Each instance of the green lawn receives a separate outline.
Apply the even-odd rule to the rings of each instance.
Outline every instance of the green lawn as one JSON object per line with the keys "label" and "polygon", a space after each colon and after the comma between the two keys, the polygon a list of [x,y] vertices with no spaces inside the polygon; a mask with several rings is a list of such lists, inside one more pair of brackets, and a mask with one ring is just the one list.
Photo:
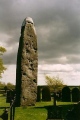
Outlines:
{"label": "green lawn", "polygon": [[6,97],[1,94],[0,95],[0,107],[5,107],[3,106],[7,107],[11,104],[7,103],[6,102]]}
{"label": "green lawn", "polygon": [[44,108],[37,108],[31,107],[25,108],[19,107],[21,108],[16,108],[15,120],[46,120],[47,116],[47,110]]}
{"label": "green lawn", "polygon": [[[35,104],[37,105],[34,107],[22,107],[16,108],[15,120],[23,120],[21,119],[26,120],[46,120],[47,116],[47,108],[46,110],[47,106],[51,106],[52,104],[52,102],[40,102]],[[72,108],[73,104],[74,103],[66,102],[59,102],[56,104],[62,106],[63,110],[63,114],[64,116],[64,119],[67,111],[67,110]]]}
{"label": "green lawn", "polygon": [[[16,107],[15,112],[15,120],[46,120],[47,116],[47,109],[45,109],[49,106],[53,105],[53,101],[49,102],[37,102],[35,106],[29,107]],[[69,102],[57,102],[58,107],[59,106],[63,106],[62,107],[63,112],[64,118],[67,110],[67,109],[71,109],[73,105],[73,103]],[[6,103],[6,98],[2,96],[3,97],[0,97],[0,115],[3,111],[3,109],[1,109],[1,107],[9,107],[9,103]]]}

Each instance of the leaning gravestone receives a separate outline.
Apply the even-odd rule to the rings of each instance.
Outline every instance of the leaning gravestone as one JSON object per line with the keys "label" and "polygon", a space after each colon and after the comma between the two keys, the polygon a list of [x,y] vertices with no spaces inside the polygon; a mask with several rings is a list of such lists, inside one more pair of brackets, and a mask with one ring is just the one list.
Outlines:
{"label": "leaning gravestone", "polygon": [[38,62],[37,45],[37,38],[34,25],[32,18],[28,17],[29,18],[25,18],[22,24],[21,30],[21,34],[19,44],[18,52],[17,56],[17,60],[16,77],[16,106],[24,106],[35,105],[36,100],[37,96],[37,78]]}

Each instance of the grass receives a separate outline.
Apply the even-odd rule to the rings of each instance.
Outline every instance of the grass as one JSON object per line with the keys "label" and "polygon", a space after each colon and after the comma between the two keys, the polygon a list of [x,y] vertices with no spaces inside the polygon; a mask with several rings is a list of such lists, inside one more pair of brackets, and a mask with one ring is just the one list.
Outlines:
{"label": "grass", "polygon": [[[25,120],[46,120],[47,116],[47,110],[44,108],[36,108],[32,107],[28,108],[24,108],[20,107],[21,108],[17,108],[16,111],[15,120],[22,120],[22,119]],[[24,118],[25,119],[23,119],[23,118]]]}
{"label": "grass", "polygon": [[[15,110],[15,120],[46,120],[47,116],[47,109],[45,109],[49,106],[52,106],[53,105],[53,101],[49,102],[37,102],[35,106],[27,107],[16,107]],[[57,102],[58,107],[59,106],[62,106],[64,118],[65,118],[65,117],[67,110],[72,108],[73,107],[73,103],[71,102]],[[0,114],[2,114],[3,110],[3,106],[4,107],[9,107],[10,104],[8,103],[6,103],[6,98],[4,96],[0,96],[0,107],[1,109],[2,108],[1,110],[0,108]]]}
{"label": "grass", "polygon": [[[15,120],[23,120],[21,119],[26,120],[46,120],[47,116],[47,107],[52,105],[54,103],[50,102],[38,102],[37,101],[36,106],[30,107],[22,107],[16,108],[16,110],[15,114],[16,112],[15,116]],[[69,102],[58,102],[57,104],[58,106],[62,106],[63,112],[63,117],[65,118],[67,110],[72,108],[73,107],[73,103]]]}
{"label": "grass", "polygon": [[8,103],[6,103],[6,97],[1,94],[0,95],[0,108],[6,106],[4,107],[9,107],[10,104]]}

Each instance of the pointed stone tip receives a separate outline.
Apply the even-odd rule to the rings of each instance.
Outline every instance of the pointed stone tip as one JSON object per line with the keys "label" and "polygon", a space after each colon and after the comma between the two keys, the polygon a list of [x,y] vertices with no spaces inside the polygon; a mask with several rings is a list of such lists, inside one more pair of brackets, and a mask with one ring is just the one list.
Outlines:
{"label": "pointed stone tip", "polygon": [[30,17],[26,17],[23,22],[22,25],[23,26],[25,26],[26,23],[29,23],[34,24],[33,19]]}
{"label": "pointed stone tip", "polygon": [[30,23],[34,24],[33,19],[31,17],[27,17],[26,20],[26,22],[30,22]]}

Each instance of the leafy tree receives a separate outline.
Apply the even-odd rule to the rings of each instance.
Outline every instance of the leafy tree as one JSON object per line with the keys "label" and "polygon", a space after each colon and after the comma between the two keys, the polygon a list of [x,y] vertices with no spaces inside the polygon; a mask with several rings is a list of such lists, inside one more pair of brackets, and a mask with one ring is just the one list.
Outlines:
{"label": "leafy tree", "polygon": [[0,46],[0,78],[2,77],[2,73],[3,73],[5,69],[6,71],[6,69],[3,64],[3,61],[2,56],[5,51],[6,53],[6,49],[5,48]]}
{"label": "leafy tree", "polygon": [[6,86],[7,86],[7,89],[11,89],[9,90],[15,89],[15,85],[11,84],[13,83],[8,82]]}
{"label": "leafy tree", "polygon": [[51,77],[47,75],[45,76],[47,85],[50,87],[51,93],[52,91],[54,93],[53,97],[54,95],[54,106],[56,106],[56,100],[57,94],[56,96],[57,91],[61,89],[63,86],[63,82],[58,76],[54,77]]}
{"label": "leafy tree", "polygon": [[4,89],[5,83],[0,81],[0,90]]}
{"label": "leafy tree", "polygon": [[63,86],[63,82],[58,76],[54,77],[55,76],[51,77],[47,75],[45,76],[47,85],[49,86],[51,91],[55,91],[56,92],[62,88]]}

